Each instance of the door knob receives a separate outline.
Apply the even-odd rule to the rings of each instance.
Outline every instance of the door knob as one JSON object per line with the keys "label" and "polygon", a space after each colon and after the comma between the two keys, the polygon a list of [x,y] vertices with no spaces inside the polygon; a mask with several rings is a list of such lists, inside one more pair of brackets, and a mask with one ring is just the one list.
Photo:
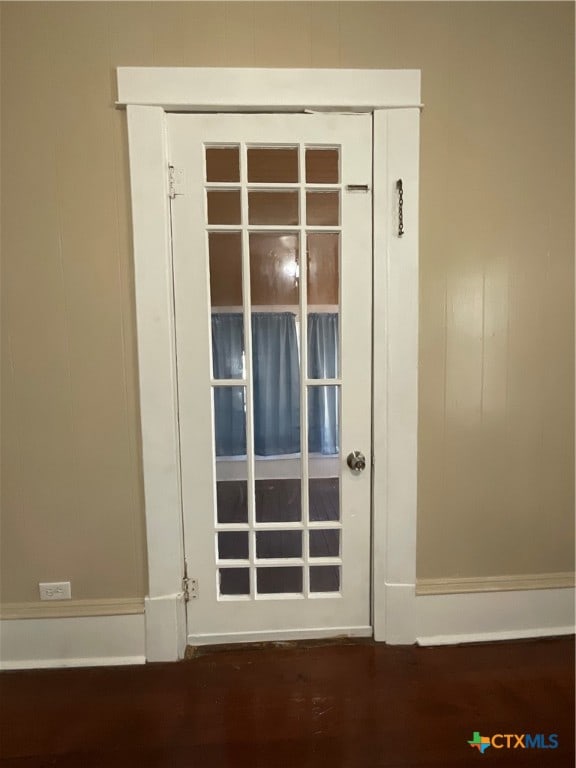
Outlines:
{"label": "door knob", "polygon": [[366,465],[366,459],[363,453],[359,451],[353,451],[348,455],[347,459],[347,463],[350,469],[355,473],[360,473],[365,469]]}

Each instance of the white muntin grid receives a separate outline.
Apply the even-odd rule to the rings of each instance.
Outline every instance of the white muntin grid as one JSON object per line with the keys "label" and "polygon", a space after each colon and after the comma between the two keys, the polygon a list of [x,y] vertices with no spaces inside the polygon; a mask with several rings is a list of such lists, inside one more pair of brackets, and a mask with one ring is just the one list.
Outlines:
{"label": "white muntin grid", "polygon": [[[339,598],[342,593],[343,569],[341,512],[337,521],[309,521],[308,391],[313,386],[342,386],[342,376],[330,379],[313,379],[308,376],[308,345],[307,322],[300,322],[299,344],[300,360],[300,487],[301,520],[297,522],[256,522],[253,388],[250,251],[250,233],[292,234],[297,235],[299,272],[298,281],[300,318],[306,318],[308,313],[307,290],[307,233],[331,233],[339,235],[339,261],[342,206],[341,173],[339,168],[339,183],[320,184],[305,182],[305,154],[308,147],[305,143],[298,143],[299,183],[260,183],[248,181],[248,150],[253,145],[243,142],[238,144],[240,169],[239,182],[205,182],[205,221],[208,217],[207,194],[211,190],[240,191],[240,224],[205,224],[206,238],[212,232],[236,232],[241,234],[242,268],[242,306],[245,359],[244,377],[232,379],[210,379],[213,391],[218,387],[243,387],[245,391],[246,437],[246,470],[248,519],[246,523],[219,523],[214,509],[216,573],[218,599],[227,601]],[[253,190],[298,192],[299,225],[265,225],[249,223],[249,192]],[[256,537],[259,531],[301,531],[301,557],[257,558]],[[302,592],[257,593],[256,570],[270,567],[296,567],[302,570]],[[338,192],[339,225],[323,226],[306,224],[307,208],[307,195],[308,191]],[[220,593],[219,572],[221,568],[250,568],[250,594],[224,595]],[[313,530],[339,530],[340,556],[309,557],[309,533]],[[248,534],[248,559],[220,558],[218,552],[218,533],[227,532],[244,532]],[[310,590],[310,566],[336,566],[340,568],[339,591],[319,592]],[[340,147],[314,145],[314,148],[342,150]],[[278,145],[258,145],[253,147],[282,148]],[[341,483],[339,482],[339,507],[341,507]],[[205,148],[225,145],[206,144]],[[293,143],[284,148],[296,148]],[[338,285],[340,307],[340,279]],[[338,399],[340,409],[342,400],[340,395]],[[342,361],[339,348],[338,360]]]}

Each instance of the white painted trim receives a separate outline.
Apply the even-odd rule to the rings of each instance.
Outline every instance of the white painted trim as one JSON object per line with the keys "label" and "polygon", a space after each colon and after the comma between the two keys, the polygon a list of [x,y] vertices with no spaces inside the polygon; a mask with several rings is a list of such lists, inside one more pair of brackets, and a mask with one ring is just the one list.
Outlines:
{"label": "white painted trim", "polygon": [[[414,642],[416,494],[418,266],[418,152],[420,71],[336,70],[215,70],[175,68],[118,68],[119,101],[127,105],[132,201],[142,434],[150,594],[146,602],[146,638],[148,659],[180,659],[185,652],[185,609],[180,597],[183,558],[172,277],[167,186],[167,158],[163,107],[193,111],[217,110],[226,111],[298,111],[316,108],[367,112],[382,106],[386,111],[375,112],[374,173],[375,246],[374,421],[375,452],[374,513],[373,623],[376,640]],[[395,178],[404,178],[406,235],[401,241],[391,235],[397,222]]]}
{"label": "white painted trim", "polygon": [[116,598],[113,599],[77,600],[55,601],[39,601],[28,603],[4,603],[0,608],[0,619],[62,618],[67,617],[118,615],[140,614],[144,613],[144,600],[140,598]]}
{"label": "white painted trim", "polygon": [[574,634],[575,630],[574,626],[560,626],[548,628],[537,628],[526,630],[494,631],[490,632],[477,632],[468,634],[439,635],[427,637],[417,638],[417,644],[421,646],[426,647],[445,645],[455,645],[471,643],[497,642],[550,637],[570,636]]}
{"label": "white painted trim", "polygon": [[146,663],[146,659],[144,655],[137,656],[113,657],[68,658],[64,660],[58,658],[48,659],[13,661],[0,662],[0,670],[17,670],[59,668],[124,666],[129,666],[142,665]]}
{"label": "white painted trim", "polygon": [[384,583],[383,587],[374,591],[374,601],[379,600],[378,609],[374,614],[375,619],[374,636],[376,641],[384,641],[392,645],[401,645],[414,644],[416,637],[416,602],[414,584]]}
{"label": "white painted trim", "polygon": [[146,597],[145,604],[146,657],[148,661],[172,661],[184,658],[186,643],[186,606],[182,592],[171,595],[166,595],[159,597]]}
{"label": "white painted trim", "polygon": [[223,634],[204,634],[188,636],[188,645],[197,646],[236,643],[265,642],[288,642],[292,641],[335,638],[341,637],[352,638],[363,638],[372,636],[372,626],[361,626],[359,627],[321,628],[301,630],[229,633]]}
{"label": "white painted trim", "polygon": [[436,645],[573,634],[575,630],[575,588],[565,588],[444,595],[429,595],[416,597],[416,640],[419,645]]}
{"label": "white painted trim", "polygon": [[117,71],[118,105],[133,105],[160,106],[168,111],[235,111],[302,111],[306,110],[357,111],[371,112],[375,109],[420,107],[420,70],[290,69],[148,67],[119,67]]}
{"label": "white painted trim", "polygon": [[137,330],[147,545],[149,594],[152,599],[170,596],[182,589],[183,551],[179,456],[179,448],[172,267],[164,112],[161,108],[130,106],[128,110],[128,127],[134,251]]}
{"label": "white painted trim", "polygon": [[0,669],[22,669],[56,667],[77,667],[140,664],[145,663],[144,618],[142,614],[80,617],[72,618],[31,618],[0,621]]}
{"label": "white painted trim", "polygon": [[[256,480],[285,478],[290,479],[298,478],[301,464],[300,453],[289,457],[278,458],[274,457],[256,457],[254,471]],[[219,480],[246,480],[246,463],[243,457],[239,460],[235,457],[217,457],[217,463]],[[340,469],[340,458],[329,456],[322,457],[313,455],[310,459],[310,476],[314,478],[323,478],[338,477]]]}
{"label": "white painted trim", "polygon": [[565,588],[573,588],[576,584],[576,578],[574,572],[557,572],[559,573],[535,574],[466,578],[419,579],[416,586],[416,595],[449,594],[500,591]]}
{"label": "white painted trim", "polygon": [[[417,449],[418,389],[418,316],[419,224],[418,201],[419,179],[419,112],[415,108],[394,112],[378,111],[374,112],[374,303],[373,434],[374,465],[373,488],[373,615],[375,640],[393,643],[409,643],[414,641],[414,601],[416,577]],[[403,179],[404,199],[404,236],[398,237],[398,213],[396,181]]]}
{"label": "white painted trim", "polygon": [[[296,323],[300,324],[300,309],[299,305],[254,305],[254,311],[260,313],[283,313],[288,312],[296,315]],[[316,305],[310,304],[309,309],[310,313],[320,313],[339,314],[339,306],[324,304]],[[214,306],[210,309],[212,314],[242,313],[244,307],[235,306]]]}

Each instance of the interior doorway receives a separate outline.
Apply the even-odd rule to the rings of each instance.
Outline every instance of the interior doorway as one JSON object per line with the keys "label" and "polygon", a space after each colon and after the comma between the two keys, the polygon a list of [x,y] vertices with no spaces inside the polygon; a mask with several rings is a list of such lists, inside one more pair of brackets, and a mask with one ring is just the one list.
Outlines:
{"label": "interior doorway", "polygon": [[[417,635],[415,587],[416,545],[418,295],[418,184],[420,73],[416,70],[323,70],[120,67],[118,73],[118,105],[127,107],[134,244],[135,285],[149,590],[146,599],[146,653],[149,661],[182,658],[188,640],[186,587],[203,596],[207,573],[213,597],[222,586],[221,569],[249,569],[249,595],[217,596],[218,602],[244,607],[261,603],[325,605],[345,599],[330,597],[335,587],[311,597],[312,568],[329,567],[333,586],[348,584],[346,537],[363,526],[346,525],[345,483],[357,482],[358,490],[371,472],[372,533],[365,562],[368,608],[347,625],[391,643],[412,643]],[[170,155],[170,123],[189,114],[219,114],[218,120],[264,112],[278,121],[339,116],[343,119],[371,121],[372,132],[364,147],[373,159],[368,194],[362,179],[328,181],[324,194],[340,192],[339,225],[309,224],[301,193],[319,193],[306,178],[306,149],[340,147],[339,137],[214,136],[201,138],[206,147],[267,149],[296,147],[304,177],[295,182],[249,181],[247,156],[239,165],[245,179],[208,182],[206,156],[197,176],[204,186],[199,205],[181,220],[183,228],[205,233],[197,251],[204,254],[204,260],[173,260],[173,211],[184,204],[191,180]],[[346,342],[349,292],[363,269],[339,275],[340,305],[307,304],[308,280],[304,281],[302,261],[286,258],[287,278],[299,267],[298,305],[262,304],[252,302],[250,268],[244,262],[250,255],[250,235],[277,233],[305,241],[309,234],[339,236],[339,267],[345,270],[346,207],[371,199],[371,224],[372,240],[372,384],[367,412],[372,414],[372,456],[365,451],[363,433],[346,433],[357,422],[346,418],[345,381],[331,376],[317,380],[308,372],[309,338],[326,332],[312,324],[338,323],[339,344],[360,348],[370,337],[357,328],[354,344]],[[273,453],[274,478],[258,475],[266,460],[256,442],[256,383],[254,373],[255,325],[264,325],[264,339],[273,323],[290,322],[269,319],[280,307],[295,319],[298,362],[308,380],[300,380],[300,413],[308,413],[308,391],[333,386],[341,394],[338,452],[322,457],[305,442],[309,456]],[[211,343],[213,315],[225,315],[226,306],[242,318],[244,367],[248,353],[252,377],[214,379]],[[242,270],[242,312],[236,295],[211,308],[212,294],[205,259],[210,257],[210,235],[220,236],[220,245],[240,231]],[[213,488],[210,546],[205,552],[213,567],[199,574],[191,561],[185,574],[183,519],[188,531],[191,488]],[[243,390],[241,411],[245,413],[246,453],[215,455],[214,393],[226,388]],[[281,462],[301,461],[299,504],[307,493],[302,520],[260,521],[263,506],[260,480],[271,479],[283,504],[287,496],[279,481],[299,479],[277,472]],[[299,192],[298,224],[261,224],[242,220],[250,210],[248,192],[272,192],[279,183],[279,193]],[[213,437],[204,447],[203,462],[180,473],[195,432],[180,425],[180,404],[195,394],[183,382],[188,380],[210,406],[203,409],[201,434]],[[208,186],[214,192],[240,192],[240,224],[210,224],[206,218]],[[258,590],[258,571],[284,567],[302,568],[302,591],[282,593]],[[218,479],[237,501],[240,483],[245,487],[247,515],[237,530],[218,527],[236,525],[218,521]],[[310,521],[310,500],[324,479],[332,490],[339,481],[339,520]],[[301,557],[289,556],[285,543],[280,563],[258,548],[259,533],[277,533],[274,524],[286,535],[301,531]],[[319,523],[339,549],[320,564],[310,552],[313,524]],[[204,288],[202,327],[176,321],[196,290],[197,277]],[[181,352],[188,333],[205,345],[202,376],[193,357]],[[345,460],[356,449],[367,457],[365,473],[353,474]],[[299,632],[334,632],[324,615],[321,622],[299,624]],[[218,641],[218,626],[206,630],[198,623],[199,642]],[[216,477],[217,473],[245,461],[245,476]],[[224,537],[219,549],[218,534],[248,533],[248,559],[220,555],[245,553],[246,537]],[[318,465],[327,468],[337,459],[340,473],[316,476]],[[234,626],[240,640],[257,624]],[[223,578],[239,590],[245,574]],[[174,294],[186,283],[194,289],[188,297]],[[200,263],[205,274],[186,275],[186,270]],[[339,365],[343,374],[347,354],[341,345]],[[207,482],[201,467],[207,466],[211,476]],[[286,632],[285,613],[278,631]],[[337,315],[337,319],[315,318],[320,315]],[[192,485],[194,471],[203,477]],[[225,396],[218,394],[220,412]]]}
{"label": "interior doorway", "polygon": [[188,643],[195,644],[239,640],[371,634],[370,601],[371,455],[372,115],[171,115],[167,118],[169,154],[175,178],[171,201],[184,540],[188,576],[193,586],[187,608]]}

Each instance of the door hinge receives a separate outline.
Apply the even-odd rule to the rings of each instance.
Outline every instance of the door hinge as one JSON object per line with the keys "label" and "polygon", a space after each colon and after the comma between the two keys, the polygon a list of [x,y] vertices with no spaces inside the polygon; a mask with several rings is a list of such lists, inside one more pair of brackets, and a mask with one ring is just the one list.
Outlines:
{"label": "door hinge", "polygon": [[198,579],[194,578],[188,578],[187,564],[185,561],[184,568],[184,573],[182,581],[182,591],[184,595],[185,602],[198,598]]}
{"label": "door hinge", "polygon": [[170,199],[174,199],[176,196],[184,194],[184,174],[182,169],[169,164],[168,169],[168,193]]}

